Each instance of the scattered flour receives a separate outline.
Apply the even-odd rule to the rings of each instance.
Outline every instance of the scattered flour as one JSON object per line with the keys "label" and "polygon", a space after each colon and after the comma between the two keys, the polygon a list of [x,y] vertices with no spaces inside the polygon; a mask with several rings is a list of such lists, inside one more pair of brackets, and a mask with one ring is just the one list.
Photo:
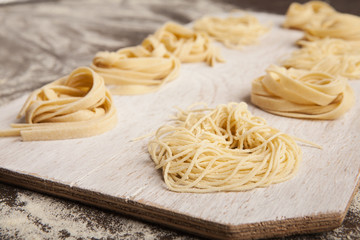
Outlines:
{"label": "scattered flour", "polygon": [[157,239],[164,237],[167,239],[198,239],[195,238],[179,236],[174,232],[128,218],[121,215],[99,210],[94,208],[63,200],[56,199],[48,196],[26,191],[19,191],[16,198],[13,206],[0,202],[0,239],[14,238],[14,236],[19,239],[117,239]]}

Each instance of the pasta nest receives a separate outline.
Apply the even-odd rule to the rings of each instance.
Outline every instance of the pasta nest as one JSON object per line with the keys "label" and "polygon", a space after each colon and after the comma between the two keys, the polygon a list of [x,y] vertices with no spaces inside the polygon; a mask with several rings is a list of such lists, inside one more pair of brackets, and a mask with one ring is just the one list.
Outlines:
{"label": "pasta nest", "polygon": [[301,29],[305,31],[305,39],[312,41],[326,37],[337,38],[348,40],[359,41],[360,39],[360,29],[357,27],[360,23],[360,18],[354,15],[339,13],[327,3],[319,1],[311,1],[304,4],[294,3],[291,4],[287,12],[285,21],[283,25],[284,27]]}
{"label": "pasta nest", "polygon": [[[314,119],[334,119],[339,117],[349,110],[354,103],[354,92],[348,84],[347,79],[340,76],[334,76],[323,70],[313,71],[294,69],[292,68],[288,69],[272,65],[267,70],[267,74],[253,80],[252,85],[251,102],[266,111],[279,115],[288,117]],[[329,66],[333,66],[331,63]]]}
{"label": "pasta nest", "polygon": [[290,57],[282,62],[283,66],[290,68],[290,67],[299,69],[312,70],[320,70],[327,71],[334,75],[339,75],[351,79],[360,79],[360,42],[351,42],[340,39],[332,39],[327,38],[311,42],[307,41],[299,41],[298,43],[302,48],[293,52]]}
{"label": "pasta nest", "polygon": [[219,49],[213,45],[208,35],[205,33],[194,32],[194,31],[178,24],[172,22],[168,22],[154,33],[154,34],[150,36],[141,44],[146,47],[149,40],[155,39],[164,45],[167,51],[174,55],[175,57],[179,58],[181,62],[203,62],[203,61],[212,66],[217,62],[223,62]]}
{"label": "pasta nest", "polygon": [[323,18],[319,21],[311,21],[305,28],[305,38],[312,41],[315,40],[328,37],[334,38],[338,38],[351,41],[360,41],[360,29],[354,26],[360,26],[360,18],[357,16],[349,14],[336,13],[330,15]]}
{"label": "pasta nest", "polygon": [[318,22],[325,18],[325,17],[336,13],[335,9],[325,2],[321,1],[309,1],[309,2],[302,4],[294,2],[289,7],[287,11],[285,21],[283,24],[284,27],[289,28],[294,28],[298,29],[305,30],[306,26],[311,22]]}
{"label": "pasta nest", "polygon": [[111,129],[116,125],[117,121],[116,111],[113,105],[112,97],[110,93],[105,87],[102,77],[89,68],[85,67],[80,67],[73,71],[69,76],[61,78],[42,87],[31,93],[19,113],[18,118],[25,116],[26,123],[12,124],[13,129],[2,131],[0,135],[5,136],[13,136],[20,135],[24,141],[41,140],[54,140],[87,137],[97,135],[102,133]]}
{"label": "pasta nest", "polygon": [[225,18],[211,17],[204,17],[196,21],[194,25],[194,30],[201,32],[205,32],[216,40],[222,42],[226,46],[230,48],[241,49],[245,45],[254,44],[258,42],[258,38],[270,29],[260,24],[256,17],[250,15],[246,15],[241,17],[229,17]]}
{"label": "pasta nest", "polygon": [[230,103],[226,105],[220,105],[213,109],[200,105],[191,106],[187,111],[179,110],[172,125],[165,125],[159,128],[154,137],[149,143],[148,148],[150,154],[158,169],[162,167],[165,183],[170,190],[180,192],[206,192],[229,191],[244,191],[259,187],[263,187],[290,179],[295,173],[302,158],[302,154],[300,149],[293,138],[274,128],[268,126],[263,118],[254,116],[248,111],[246,103]]}
{"label": "pasta nest", "polygon": [[155,39],[144,40],[143,44],[147,47],[141,46],[131,47],[118,50],[117,52],[109,52],[105,51],[97,53],[93,60],[91,68],[98,73],[104,78],[106,84],[111,85],[111,92],[114,94],[129,95],[138,94],[142,94],[155,91],[165,84],[173,80],[178,76],[180,68],[180,61],[166,50],[163,44],[160,43]]}

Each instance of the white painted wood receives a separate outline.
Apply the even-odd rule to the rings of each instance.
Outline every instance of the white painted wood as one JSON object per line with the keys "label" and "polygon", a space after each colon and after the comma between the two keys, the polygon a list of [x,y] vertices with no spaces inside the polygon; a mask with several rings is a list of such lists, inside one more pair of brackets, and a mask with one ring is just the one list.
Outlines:
{"label": "white painted wood", "polygon": [[[272,22],[272,30],[262,38],[258,45],[246,47],[241,51],[231,50],[221,47],[226,63],[216,65],[212,68],[203,63],[183,64],[179,78],[164,87],[159,92],[138,96],[113,96],[118,112],[119,123],[115,129],[99,136],[83,139],[41,142],[21,142],[19,138],[0,138],[0,168],[13,171],[123,199],[129,199],[139,203],[200,219],[221,224],[237,225],[311,216],[332,213],[344,213],[359,180],[360,162],[360,104],[359,100],[360,88],[360,81],[354,80],[350,82],[357,96],[356,105],[340,119],[333,121],[313,121],[286,118],[269,114],[250,104],[251,80],[263,74],[267,67],[295,49],[295,41],[301,37],[303,33],[278,27],[284,21],[284,16],[262,13],[255,13],[262,23]],[[249,105],[249,110],[255,115],[264,117],[270,125],[297,137],[312,141],[322,146],[321,150],[301,144],[303,152],[303,161],[297,176],[289,181],[261,189],[245,192],[199,194],[189,193],[175,193],[167,190],[161,176],[160,170],[156,170],[147,152],[147,140],[131,141],[138,137],[152,132],[165,123],[171,114],[175,112],[174,106],[185,107],[197,101],[205,102],[213,106],[231,101],[246,101]],[[0,128],[6,128],[13,121],[26,96],[0,108]]]}

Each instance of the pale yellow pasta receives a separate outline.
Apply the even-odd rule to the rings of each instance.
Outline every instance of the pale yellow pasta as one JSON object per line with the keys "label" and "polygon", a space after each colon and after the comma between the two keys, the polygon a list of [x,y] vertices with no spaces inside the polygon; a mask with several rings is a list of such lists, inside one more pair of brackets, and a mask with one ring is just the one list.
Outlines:
{"label": "pale yellow pasta", "polygon": [[85,67],[80,67],[72,72],[69,76],[64,77],[46,85],[30,94],[19,114],[18,118],[25,116],[26,123],[22,123],[12,124],[12,129],[0,131],[0,136],[21,136],[23,141],[47,140],[54,140],[89,137],[103,133],[111,129],[116,125],[117,121],[116,111],[112,101],[112,97],[110,93],[105,87],[102,77],[89,68]]}
{"label": "pale yellow pasta", "polygon": [[335,75],[339,75],[351,79],[360,79],[360,42],[351,42],[340,39],[332,39],[327,38],[311,42],[307,41],[302,41],[298,42],[302,48],[293,52],[290,57],[282,62],[282,65],[288,68],[292,67],[293,68],[309,70],[317,70],[321,67],[324,72],[329,71],[330,74]]}
{"label": "pale yellow pasta", "polygon": [[165,84],[173,80],[178,76],[180,68],[180,61],[166,50],[163,44],[155,39],[148,39],[143,42],[143,46],[138,46],[121,49],[116,52],[98,52],[93,60],[91,68],[103,77],[106,84],[110,86],[112,94],[127,95],[142,94],[155,91]]}
{"label": "pale yellow pasta", "polygon": [[[213,45],[208,35],[205,33],[194,32],[194,31],[183,26],[172,22],[168,22],[154,33],[147,38],[148,39],[156,39],[165,46],[167,50],[175,56],[180,59],[181,62],[205,62],[212,66],[213,66],[215,62],[223,62],[219,49]],[[147,40],[146,40],[141,44],[147,48]]]}
{"label": "pale yellow pasta", "polygon": [[360,17],[354,15],[341,13],[334,10],[331,6],[324,2],[316,1],[311,1],[304,4],[295,3],[291,4],[287,12],[284,27],[295,28],[300,29],[305,31],[305,38],[311,41],[328,37],[359,41],[360,39],[360,28],[358,27],[360,23]]}
{"label": "pale yellow pasta", "polygon": [[360,28],[358,27],[360,24],[360,17],[353,15],[340,13],[336,13],[325,17],[325,18],[318,22],[311,22],[305,29],[305,38],[312,41],[323,38],[329,37],[334,38],[338,38],[351,41],[360,41]]}
{"label": "pale yellow pasta", "polygon": [[287,11],[286,16],[285,22],[283,24],[284,27],[289,28],[294,28],[304,30],[312,22],[318,22],[325,18],[325,17],[336,13],[335,9],[325,2],[321,1],[309,1],[309,2],[302,4],[295,2],[290,5]]}
{"label": "pale yellow pasta", "polygon": [[222,42],[226,46],[230,48],[241,49],[245,45],[249,45],[257,43],[260,36],[261,36],[269,30],[269,28],[262,25],[260,23],[256,17],[249,15],[238,17],[231,16],[226,18],[212,17],[204,17],[196,21],[194,25],[194,30],[201,32],[206,32],[210,36],[216,40]]}
{"label": "pale yellow pasta", "polygon": [[316,71],[311,71],[295,69],[291,68],[287,69],[283,67],[275,66],[270,66],[267,70],[267,74],[256,79],[252,83],[251,102],[266,111],[275,114],[288,117],[314,119],[335,119],[341,116],[350,109],[354,102],[354,94],[346,79],[340,76],[335,76],[328,73],[330,71],[324,71],[320,68]]}
{"label": "pale yellow pasta", "polygon": [[165,183],[170,190],[178,192],[207,192],[230,191],[244,191],[253,189],[257,187],[264,187],[287,180],[294,176],[302,159],[302,154],[300,149],[293,138],[267,125],[263,118],[254,116],[248,111],[246,103],[230,103],[226,105],[220,105],[213,109],[201,105],[190,107],[187,111],[179,110],[174,123],[170,125],[165,125],[159,128],[154,137],[149,143],[148,148],[150,154],[158,169],[162,168]]}

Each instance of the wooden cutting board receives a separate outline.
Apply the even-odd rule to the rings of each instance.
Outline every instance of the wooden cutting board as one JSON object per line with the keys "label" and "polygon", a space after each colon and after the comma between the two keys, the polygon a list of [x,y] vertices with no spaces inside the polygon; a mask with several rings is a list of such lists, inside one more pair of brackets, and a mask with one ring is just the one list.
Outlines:
{"label": "wooden cutting board", "polygon": [[[131,215],[147,221],[155,222],[203,236],[221,239],[246,239],[325,231],[338,227],[342,221],[359,182],[360,160],[360,120],[360,80],[354,80],[350,82],[357,96],[356,105],[340,119],[333,121],[316,121],[292,119],[271,115],[250,104],[251,80],[263,74],[267,67],[285,57],[296,48],[294,42],[303,36],[301,32],[280,28],[285,17],[271,14],[255,13],[262,23],[272,23],[272,30],[263,37],[258,45],[246,47],[240,51],[221,48],[225,63],[209,67],[203,63],[183,64],[178,78],[155,93],[138,96],[114,96],[114,101],[117,108],[119,121],[115,129],[99,136],[82,139],[55,141],[23,142],[18,138],[0,138],[0,180],[9,183]],[[300,144],[303,151],[303,160],[298,174],[290,181],[246,192],[217,193],[201,194],[172,192],[166,189],[160,170],[155,170],[154,165],[147,152],[147,139],[132,141],[136,138],[152,132],[165,123],[175,111],[174,106],[185,108],[195,102],[205,102],[212,106],[232,101],[237,102],[246,101],[252,114],[267,118],[268,124],[294,136],[312,141],[322,146],[323,150]],[[25,100],[25,96],[0,108],[0,129],[8,128],[9,124],[15,121],[16,114]]]}

